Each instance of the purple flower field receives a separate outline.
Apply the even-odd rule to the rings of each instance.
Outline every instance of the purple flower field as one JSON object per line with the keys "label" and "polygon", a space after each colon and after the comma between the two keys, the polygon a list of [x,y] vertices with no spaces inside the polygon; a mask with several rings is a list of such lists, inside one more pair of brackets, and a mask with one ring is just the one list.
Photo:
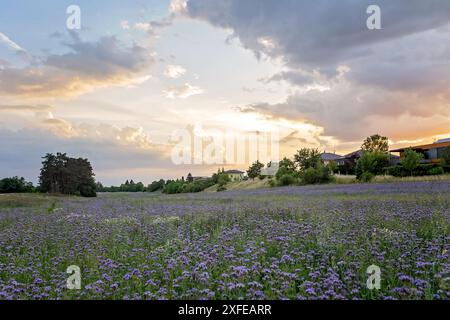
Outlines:
{"label": "purple flower field", "polygon": [[[450,181],[331,185],[264,189],[247,191],[166,196],[146,193],[134,194],[102,194],[96,199],[49,197],[33,195],[0,195],[0,299],[450,299]],[[81,268],[82,290],[68,290],[66,268],[75,264]],[[381,268],[381,289],[368,290],[366,283],[369,276],[366,271],[371,264]]]}

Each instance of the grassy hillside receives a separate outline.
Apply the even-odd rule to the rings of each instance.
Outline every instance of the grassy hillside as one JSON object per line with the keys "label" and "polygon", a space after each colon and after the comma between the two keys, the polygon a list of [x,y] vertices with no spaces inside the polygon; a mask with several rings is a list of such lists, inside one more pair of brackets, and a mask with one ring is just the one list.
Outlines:
{"label": "grassy hillside", "polygon": [[[265,188],[269,187],[268,179],[261,180],[259,179],[254,179],[256,180],[251,180],[236,182],[232,182],[227,184],[226,186],[227,190],[231,191],[236,190],[245,190],[254,189]],[[205,192],[216,192],[218,186],[216,185],[215,185],[205,190]]]}

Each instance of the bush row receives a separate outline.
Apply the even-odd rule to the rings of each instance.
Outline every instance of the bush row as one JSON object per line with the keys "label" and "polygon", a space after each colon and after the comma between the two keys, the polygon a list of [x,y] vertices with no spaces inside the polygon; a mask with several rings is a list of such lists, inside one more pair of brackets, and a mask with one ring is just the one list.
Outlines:
{"label": "bush row", "polygon": [[439,175],[450,172],[450,166],[447,165],[443,166],[439,164],[421,164],[415,169],[411,172],[405,168],[401,164],[385,168],[387,174],[391,175],[395,177],[419,176]]}

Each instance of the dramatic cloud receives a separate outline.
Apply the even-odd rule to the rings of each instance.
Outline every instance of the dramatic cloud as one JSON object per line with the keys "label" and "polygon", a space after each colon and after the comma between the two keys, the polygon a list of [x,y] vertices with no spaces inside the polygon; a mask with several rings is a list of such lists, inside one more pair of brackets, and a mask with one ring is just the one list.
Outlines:
{"label": "dramatic cloud", "polygon": [[33,64],[23,68],[18,68],[11,66],[4,66],[0,71],[0,94],[27,97],[71,97],[100,88],[111,86],[127,86],[148,79],[148,74],[154,61],[153,57],[149,49],[135,44],[127,46],[113,36],[101,38],[98,42],[91,42],[83,41],[72,34],[71,41],[64,43],[70,52],[63,54],[50,54],[38,65]]}
{"label": "dramatic cloud", "polygon": [[188,98],[192,96],[201,94],[205,91],[199,87],[193,86],[188,83],[183,84],[185,85],[179,86],[172,86],[163,91],[163,94],[166,98],[173,99],[177,98],[184,99]]}
{"label": "dramatic cloud", "polygon": [[366,29],[367,8],[374,1],[366,0],[343,0],[339,1],[319,0],[313,2],[305,0],[292,1],[288,0],[275,1],[267,0],[192,0],[187,3],[187,12],[191,17],[205,20],[216,26],[233,30],[235,36],[239,38],[246,47],[255,51],[258,55],[264,53],[274,57],[282,56],[291,66],[325,66],[331,62],[338,62],[347,58],[367,54],[369,45],[397,38],[442,26],[448,23],[450,12],[450,3],[445,0],[431,0],[425,2],[421,0],[413,0],[405,2],[385,0],[376,1],[382,11],[382,23],[383,29],[380,33]]}
{"label": "dramatic cloud", "polygon": [[252,105],[244,111],[261,113],[273,118],[284,118],[313,123],[324,128],[324,135],[330,135],[345,141],[357,140],[375,132],[389,133],[398,138],[407,138],[409,130],[415,130],[416,134],[448,133],[450,126],[450,95],[448,91],[450,84],[450,24],[450,2],[445,0],[377,1],[382,13],[382,30],[369,30],[366,26],[367,8],[374,1],[364,0],[359,1],[349,0],[336,1],[320,0],[315,1],[225,0],[190,0],[181,12],[193,18],[203,20],[215,26],[231,30],[234,37],[238,38],[244,47],[254,52],[257,57],[265,56],[282,61],[285,70],[261,81],[266,83],[274,81],[286,81],[294,86],[294,93],[283,103],[273,105],[262,103]]}
{"label": "dramatic cloud", "polygon": [[185,74],[187,70],[183,67],[179,65],[168,65],[165,70],[164,73],[164,74],[166,77],[175,79],[179,78]]}
{"label": "dramatic cloud", "polygon": [[366,86],[357,86],[349,82],[342,81],[329,90],[322,91],[312,90],[305,93],[292,95],[283,103],[275,104],[259,103],[243,108],[241,112],[254,112],[263,114],[274,119],[281,118],[322,125],[325,135],[333,136],[345,141],[356,139],[381,131],[394,139],[400,139],[413,136],[420,136],[419,130],[428,135],[449,133],[450,97],[444,97],[440,94],[430,95],[413,94],[402,92],[392,92],[380,89],[376,90]]}

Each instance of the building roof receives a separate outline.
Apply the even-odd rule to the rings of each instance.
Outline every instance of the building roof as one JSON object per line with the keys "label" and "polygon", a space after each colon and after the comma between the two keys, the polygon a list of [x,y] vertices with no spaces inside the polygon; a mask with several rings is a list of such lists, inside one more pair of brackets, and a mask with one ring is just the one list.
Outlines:
{"label": "building roof", "polygon": [[342,159],[342,156],[334,153],[327,153],[325,152],[321,154],[321,156],[322,160],[327,161],[333,161],[335,160]]}
{"label": "building roof", "polygon": [[244,172],[237,170],[228,170],[223,173],[227,174],[244,174]]}
{"label": "building roof", "polygon": [[361,149],[356,151],[355,151],[345,155],[343,158],[361,157],[363,153],[363,150]]}
{"label": "building roof", "polygon": [[422,145],[409,147],[392,150],[389,152],[404,152],[405,150],[410,148],[416,150],[428,150],[436,148],[439,148],[450,147],[450,141],[438,142],[431,144]]}

